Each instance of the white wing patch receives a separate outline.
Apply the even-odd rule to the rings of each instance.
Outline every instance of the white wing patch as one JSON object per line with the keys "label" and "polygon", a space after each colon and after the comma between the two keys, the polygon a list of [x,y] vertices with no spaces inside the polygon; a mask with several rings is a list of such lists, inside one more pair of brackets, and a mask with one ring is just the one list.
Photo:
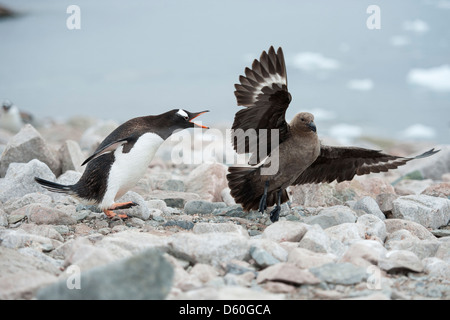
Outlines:
{"label": "white wing patch", "polygon": [[180,109],[179,109],[177,113],[181,115],[183,118],[188,117],[190,117],[188,115],[184,110]]}
{"label": "white wing patch", "polygon": [[263,82],[258,83],[258,86],[255,86],[255,91],[253,97],[253,101],[256,101],[257,96],[262,93],[262,88],[267,86],[271,88],[272,88],[273,84],[277,84],[281,88],[283,84],[287,86],[287,81],[286,77],[282,77],[281,75],[277,74],[269,74],[269,77],[265,77]]}

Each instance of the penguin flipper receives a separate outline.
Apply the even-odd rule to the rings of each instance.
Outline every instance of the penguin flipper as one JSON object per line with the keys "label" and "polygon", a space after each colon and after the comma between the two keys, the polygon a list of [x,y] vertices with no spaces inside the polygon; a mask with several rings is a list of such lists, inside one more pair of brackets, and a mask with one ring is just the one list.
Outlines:
{"label": "penguin flipper", "polygon": [[97,158],[106,153],[113,152],[119,147],[128,142],[131,141],[132,137],[126,137],[128,138],[121,139],[110,143],[101,148],[97,149],[94,153],[83,162],[81,166],[83,166],[93,159]]}

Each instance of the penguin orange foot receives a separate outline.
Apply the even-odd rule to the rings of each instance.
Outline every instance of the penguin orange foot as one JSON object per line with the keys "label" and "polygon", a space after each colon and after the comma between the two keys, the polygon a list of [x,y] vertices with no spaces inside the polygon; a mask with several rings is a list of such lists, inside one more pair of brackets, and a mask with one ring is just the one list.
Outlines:
{"label": "penguin orange foot", "polygon": [[138,205],[134,202],[116,203],[124,194],[134,187],[139,180],[143,177],[160,145],[177,130],[196,127],[209,128],[202,125],[194,123],[193,120],[207,111],[194,113],[181,109],[175,109],[159,115],[134,118],[122,124],[107,136],[94,153],[84,161],[82,165],[88,164],[78,183],[71,185],[63,185],[36,177],[35,181],[50,191],[69,194],[87,203],[97,205],[110,218],[117,216],[126,219],[126,214],[117,214],[112,210],[125,209]]}
{"label": "penguin orange foot", "polygon": [[109,218],[118,217],[124,219],[128,218],[128,215],[126,214],[118,214],[113,211],[113,210],[117,210],[126,209],[130,208],[134,206],[137,206],[138,204],[134,202],[127,202],[123,203],[116,203],[111,206],[112,207],[108,209],[104,209],[103,211],[106,215]]}

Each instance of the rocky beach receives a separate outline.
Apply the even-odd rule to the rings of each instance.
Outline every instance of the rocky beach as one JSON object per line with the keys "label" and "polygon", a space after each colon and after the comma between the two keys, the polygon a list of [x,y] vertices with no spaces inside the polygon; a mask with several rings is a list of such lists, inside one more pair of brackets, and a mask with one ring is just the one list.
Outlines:
{"label": "rocky beach", "polygon": [[[17,135],[0,129],[0,299],[219,299],[223,300],[246,299],[282,300],[305,299],[431,299],[446,300],[450,298],[450,145],[435,145],[428,143],[364,140],[360,144],[401,156],[413,156],[433,147],[441,151],[429,158],[416,160],[389,172],[357,177],[351,181],[290,187],[290,203],[283,204],[279,222],[271,223],[268,215],[254,211],[244,212],[229,194],[226,178],[228,164],[223,160],[232,152],[231,146],[206,131],[200,143],[186,142],[191,153],[191,163],[174,163],[172,150],[179,141],[166,141],[135,188],[123,196],[121,200],[137,202],[138,206],[125,210],[129,219],[109,219],[95,207],[86,205],[68,195],[48,192],[34,181],[34,176],[64,184],[76,183],[84,168],[80,165],[118,124],[114,122],[79,117],[60,122],[48,121],[40,126],[25,125]],[[216,152],[201,153],[206,149]]]}

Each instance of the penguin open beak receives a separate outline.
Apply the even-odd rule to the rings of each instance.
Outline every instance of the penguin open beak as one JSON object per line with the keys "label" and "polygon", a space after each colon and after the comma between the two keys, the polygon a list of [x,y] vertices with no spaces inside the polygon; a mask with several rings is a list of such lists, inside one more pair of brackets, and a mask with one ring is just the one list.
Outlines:
{"label": "penguin open beak", "polygon": [[207,111],[204,111],[196,113],[189,113],[189,122],[196,126],[206,129],[209,129],[209,127],[205,126],[192,122],[194,119],[207,112],[209,112],[209,110],[205,110]]}

